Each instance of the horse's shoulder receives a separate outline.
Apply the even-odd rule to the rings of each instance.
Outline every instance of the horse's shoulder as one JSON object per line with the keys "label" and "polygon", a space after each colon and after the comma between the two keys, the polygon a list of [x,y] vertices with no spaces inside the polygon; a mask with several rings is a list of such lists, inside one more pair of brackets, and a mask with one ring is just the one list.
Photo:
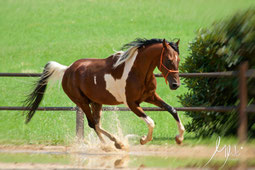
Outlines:
{"label": "horse's shoulder", "polygon": [[156,79],[154,74],[147,74],[145,78],[145,83],[147,84],[151,84],[151,83],[155,84],[156,83]]}
{"label": "horse's shoulder", "polygon": [[152,91],[156,90],[157,84],[156,78],[155,78],[154,74],[150,74],[152,75],[147,75],[145,81],[145,86],[147,90]]}

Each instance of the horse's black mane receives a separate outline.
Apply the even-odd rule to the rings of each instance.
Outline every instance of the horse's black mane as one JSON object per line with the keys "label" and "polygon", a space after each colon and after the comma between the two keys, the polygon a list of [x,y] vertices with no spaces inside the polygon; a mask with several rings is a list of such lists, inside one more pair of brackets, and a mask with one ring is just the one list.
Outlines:
{"label": "horse's black mane", "polygon": [[[163,41],[163,39],[149,39],[141,38],[137,38],[136,40],[131,42],[124,45],[121,49],[124,50],[131,47],[135,47],[135,46],[139,48],[143,46],[159,43],[162,43]],[[166,40],[166,41],[179,55],[179,49],[177,45],[175,44],[177,43],[171,42],[170,42]]]}

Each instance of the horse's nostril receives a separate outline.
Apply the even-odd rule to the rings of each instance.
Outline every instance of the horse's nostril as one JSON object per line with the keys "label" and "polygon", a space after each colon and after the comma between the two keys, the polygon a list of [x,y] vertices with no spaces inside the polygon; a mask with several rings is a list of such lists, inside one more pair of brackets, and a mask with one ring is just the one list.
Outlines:
{"label": "horse's nostril", "polygon": [[178,86],[178,84],[177,83],[173,83],[172,86],[173,88],[177,88]]}

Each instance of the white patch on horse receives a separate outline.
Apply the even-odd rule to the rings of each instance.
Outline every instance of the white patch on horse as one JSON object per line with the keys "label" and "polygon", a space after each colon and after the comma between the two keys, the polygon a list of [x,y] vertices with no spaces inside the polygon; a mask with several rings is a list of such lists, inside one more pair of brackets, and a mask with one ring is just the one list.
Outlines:
{"label": "white patch on horse", "polygon": [[94,75],[94,84],[97,85],[96,75],[95,77]]}
{"label": "white patch on horse", "polygon": [[124,68],[123,73],[120,79],[114,79],[111,74],[106,74],[104,75],[104,79],[106,83],[106,90],[108,90],[115,98],[118,102],[123,103],[126,105],[127,105],[126,96],[126,90],[125,92],[126,87],[126,83],[129,73],[130,72],[135,60],[138,53],[137,49],[136,48],[134,52],[131,51],[130,54],[131,56],[125,61],[125,65]]}
{"label": "white patch on horse", "polygon": [[178,58],[177,54],[175,57],[176,57],[176,61],[177,63]]}
{"label": "white patch on horse", "polygon": [[155,126],[154,121],[148,116],[144,117],[146,118],[142,117],[140,118],[143,119],[147,124],[150,128],[154,128]]}
{"label": "white patch on horse", "polygon": [[179,122],[177,121],[178,128],[179,132],[179,136],[182,141],[184,137],[183,136],[185,129],[181,121],[179,119]]}

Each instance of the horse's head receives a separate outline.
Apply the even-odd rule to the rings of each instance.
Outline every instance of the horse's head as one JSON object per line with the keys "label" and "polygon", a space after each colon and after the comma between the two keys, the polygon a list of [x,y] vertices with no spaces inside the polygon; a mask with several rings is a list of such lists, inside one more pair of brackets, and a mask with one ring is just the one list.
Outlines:
{"label": "horse's head", "polygon": [[163,47],[160,58],[159,70],[161,71],[166,81],[166,84],[168,81],[170,89],[175,90],[180,86],[179,71],[178,69],[180,60],[179,55],[178,44],[179,46],[179,40],[175,43],[167,43],[164,38],[163,43]]}

